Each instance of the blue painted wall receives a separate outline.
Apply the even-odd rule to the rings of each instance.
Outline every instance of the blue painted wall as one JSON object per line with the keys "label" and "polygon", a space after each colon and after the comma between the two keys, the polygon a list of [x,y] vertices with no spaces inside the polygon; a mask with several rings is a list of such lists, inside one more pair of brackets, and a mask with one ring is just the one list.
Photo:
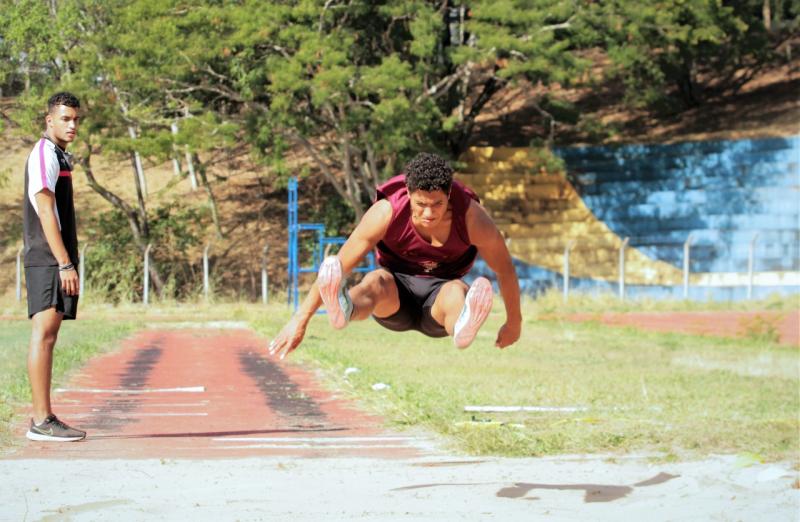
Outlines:
{"label": "blue painted wall", "polygon": [[[759,233],[755,255],[755,271],[800,271],[800,136],[784,138],[726,140],[665,144],[562,148],[555,151],[565,162],[569,178],[587,207],[617,235],[630,238],[630,245],[652,258],[682,267],[684,243],[691,232],[694,239],[690,266],[692,273],[747,272],[750,241]],[[534,295],[547,288],[562,286],[562,275],[555,272],[518,261],[518,272],[524,292]],[[694,288],[689,295],[693,298],[737,300],[746,296],[744,287],[732,288]],[[628,295],[682,298],[682,287],[628,286]],[[616,290],[616,283],[572,279],[571,286],[579,290]],[[798,293],[800,288],[776,287],[755,287],[754,296],[759,297],[774,293]],[[471,275],[491,274],[485,264],[479,261]]]}
{"label": "blue painted wall", "polygon": [[693,272],[743,272],[747,270],[748,249],[754,234],[758,232],[755,271],[800,271],[800,135],[796,137],[723,141],[691,142],[667,145],[633,145],[614,147],[588,147],[560,149],[556,151],[565,161],[569,175],[587,207],[614,232],[623,237],[630,237],[630,245],[654,258],[681,266],[683,244],[690,232],[694,238],[691,268]]}

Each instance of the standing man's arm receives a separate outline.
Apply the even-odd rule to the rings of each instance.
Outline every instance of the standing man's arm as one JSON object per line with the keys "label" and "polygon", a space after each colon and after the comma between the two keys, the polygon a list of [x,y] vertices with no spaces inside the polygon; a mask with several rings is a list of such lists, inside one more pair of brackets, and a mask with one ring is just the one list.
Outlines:
{"label": "standing man's arm", "polygon": [[[63,241],[55,213],[54,214],[55,202],[55,195],[49,189],[45,188],[34,195],[38,210],[40,222],[49,247],[60,267],[72,264]],[[78,295],[79,289],[79,282],[77,270],[74,267],[69,270],[59,270],[60,277],[63,290],[66,295]]]}
{"label": "standing man's arm", "polygon": [[[383,237],[391,220],[392,212],[391,204],[385,200],[380,200],[371,206],[364,215],[356,228],[339,250],[337,256],[341,262],[344,276],[350,273],[377,244]],[[297,347],[303,340],[308,323],[322,304],[316,280],[297,311],[286,325],[272,341],[269,346],[269,353],[273,355],[277,354],[282,358]]]}
{"label": "standing man's arm", "polygon": [[476,246],[481,256],[496,274],[506,312],[506,322],[499,330],[496,341],[496,347],[503,348],[510,345],[519,339],[521,332],[521,323],[520,288],[511,257],[504,240],[497,227],[481,205],[473,201],[467,213],[467,228],[471,243]]}

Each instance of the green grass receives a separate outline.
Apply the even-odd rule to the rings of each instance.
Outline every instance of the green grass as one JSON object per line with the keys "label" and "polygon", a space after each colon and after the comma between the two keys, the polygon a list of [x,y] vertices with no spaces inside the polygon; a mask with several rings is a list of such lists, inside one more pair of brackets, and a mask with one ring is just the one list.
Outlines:
{"label": "green grass", "polygon": [[[583,453],[651,452],[663,458],[729,452],[763,460],[798,459],[800,452],[800,393],[800,356],[797,349],[778,345],[765,339],[735,340],[674,334],[649,333],[591,323],[576,324],[555,319],[541,320],[542,301],[524,303],[525,324],[520,342],[503,351],[492,345],[502,317],[500,303],[471,348],[459,352],[448,339],[429,339],[415,332],[393,333],[370,321],[354,323],[341,333],[331,329],[321,314],[309,326],[304,344],[289,358],[296,363],[322,369],[330,388],[345,390],[366,408],[384,415],[395,428],[423,427],[443,435],[453,448],[470,454],[520,456]],[[156,306],[90,304],[83,309],[81,321],[64,323],[55,358],[55,382],[95,354],[112,348],[143,323],[216,320],[247,321],[266,338],[273,336],[290,316],[281,299],[266,307],[250,304],[160,303]],[[0,322],[0,418],[5,436],[12,413],[30,400],[25,367],[30,324],[22,318]],[[581,406],[589,410],[573,413],[464,413],[465,405]],[[18,318],[23,314],[15,304],[5,303],[5,315]],[[373,391],[371,385],[382,382],[392,386],[386,391]],[[346,367],[360,369],[344,378]]]}
{"label": "green grass", "polygon": [[[28,320],[0,320],[0,442],[8,443],[16,412],[31,401],[27,369],[28,345],[32,326]],[[120,339],[126,337],[135,330],[135,324],[129,321],[110,321],[102,319],[84,319],[77,321],[63,321],[54,353],[53,370],[53,383],[54,387],[63,381],[70,371],[80,367],[92,356],[116,347]]]}
{"label": "green grass", "polygon": [[[520,456],[604,452],[652,452],[665,457],[688,454],[733,453],[756,455],[763,459],[798,458],[800,443],[798,379],[800,364],[797,350],[766,342],[721,339],[675,334],[644,333],[630,329],[610,328],[591,323],[527,320],[519,343],[503,351],[492,346],[501,315],[493,314],[472,346],[463,352],[455,349],[449,339],[431,340],[415,332],[393,333],[370,321],[354,323],[341,333],[332,330],[323,316],[316,317],[309,327],[304,344],[291,356],[294,361],[323,367],[335,387],[348,389],[369,408],[385,415],[394,426],[423,426],[447,437],[456,448],[471,454]],[[581,406],[589,410],[575,413],[464,413],[465,405]],[[255,320],[254,327],[265,336],[274,335],[285,315],[275,314]],[[381,381],[392,388],[377,393],[370,387]],[[361,370],[344,378],[344,370],[350,366]],[[526,306],[525,317],[534,317]]]}

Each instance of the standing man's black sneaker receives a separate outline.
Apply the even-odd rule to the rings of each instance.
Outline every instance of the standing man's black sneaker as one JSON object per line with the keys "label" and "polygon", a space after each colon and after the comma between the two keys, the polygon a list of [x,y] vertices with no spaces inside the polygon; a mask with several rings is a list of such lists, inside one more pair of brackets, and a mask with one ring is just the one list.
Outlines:
{"label": "standing man's black sneaker", "polygon": [[76,441],[84,439],[86,435],[85,431],[74,429],[58,419],[55,415],[51,414],[43,422],[38,425],[31,419],[30,427],[26,435],[28,439],[35,441],[65,442]]}

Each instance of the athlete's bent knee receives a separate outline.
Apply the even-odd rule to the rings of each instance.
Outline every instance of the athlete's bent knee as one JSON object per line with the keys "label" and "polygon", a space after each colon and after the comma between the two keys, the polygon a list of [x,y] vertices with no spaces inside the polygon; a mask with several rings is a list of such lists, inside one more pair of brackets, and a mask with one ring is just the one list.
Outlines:
{"label": "athlete's bent knee", "polygon": [[456,280],[447,282],[443,285],[439,293],[439,296],[446,301],[463,301],[467,291],[467,287],[463,282]]}
{"label": "athlete's bent knee", "polygon": [[376,297],[385,297],[391,294],[395,287],[394,277],[388,271],[379,270],[368,274],[365,278],[365,282],[371,286],[373,293]]}

